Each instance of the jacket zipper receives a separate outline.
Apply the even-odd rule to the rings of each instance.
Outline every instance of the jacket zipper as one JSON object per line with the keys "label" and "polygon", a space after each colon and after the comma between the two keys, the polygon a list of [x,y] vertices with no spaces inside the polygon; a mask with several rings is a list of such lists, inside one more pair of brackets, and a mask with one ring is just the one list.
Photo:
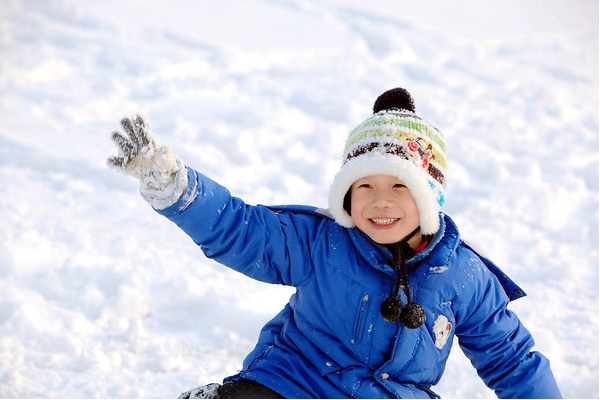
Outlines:
{"label": "jacket zipper", "polygon": [[354,343],[356,344],[361,343],[364,330],[363,325],[363,321],[367,306],[368,305],[369,295],[365,294],[362,299],[355,329],[354,338]]}

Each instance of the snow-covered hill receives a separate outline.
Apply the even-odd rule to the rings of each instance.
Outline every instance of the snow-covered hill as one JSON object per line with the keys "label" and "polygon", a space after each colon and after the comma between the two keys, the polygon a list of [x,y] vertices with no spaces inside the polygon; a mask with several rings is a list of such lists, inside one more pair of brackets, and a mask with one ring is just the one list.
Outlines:
{"label": "snow-covered hill", "polygon": [[[445,211],[452,215],[464,235],[506,271],[530,295],[512,305],[536,339],[536,348],[548,356],[566,398],[598,398],[598,3],[592,0],[475,2],[393,1],[235,0],[173,1],[109,0],[100,2],[3,0],[0,11],[0,397],[85,398],[171,398],[188,389],[234,374],[256,341],[259,330],[288,300],[291,289],[259,284],[203,258],[199,248],[172,224],[154,213],[138,195],[136,182],[105,167],[105,159],[116,151],[109,138],[122,116],[139,112],[149,120],[162,143],[170,144],[186,163],[214,178],[251,204],[306,203],[325,207],[328,187],[339,166],[343,143],[350,129],[369,116],[374,98],[391,87],[402,86],[412,91],[418,112],[445,132],[449,150],[449,190]],[[446,398],[493,398],[457,346],[436,391]]]}

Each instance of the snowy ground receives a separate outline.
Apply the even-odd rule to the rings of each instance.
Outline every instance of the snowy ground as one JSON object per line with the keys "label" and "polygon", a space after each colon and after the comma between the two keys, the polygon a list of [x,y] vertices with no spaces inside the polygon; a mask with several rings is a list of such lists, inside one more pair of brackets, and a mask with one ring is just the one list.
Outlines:
{"label": "snowy ground", "polygon": [[[136,182],[105,167],[105,159],[116,151],[109,138],[122,116],[139,112],[149,120],[163,143],[170,144],[188,164],[208,174],[250,203],[306,203],[325,207],[329,183],[339,166],[343,143],[349,130],[366,118],[378,93],[402,85],[413,93],[418,111],[446,132],[450,162],[447,212],[455,218],[464,236],[484,251],[530,294],[512,306],[536,337],[537,348],[549,357],[563,395],[572,398],[598,398],[598,4],[595,0],[475,2],[392,1],[228,0],[142,2],[129,0],[92,2],[3,0],[0,6],[0,360],[0,397],[85,398],[171,398],[186,390],[234,374],[254,344],[261,326],[290,298],[290,289],[256,283],[203,258],[198,248],[171,223],[155,214],[138,195]],[[436,391],[446,398],[493,398],[457,346]]]}

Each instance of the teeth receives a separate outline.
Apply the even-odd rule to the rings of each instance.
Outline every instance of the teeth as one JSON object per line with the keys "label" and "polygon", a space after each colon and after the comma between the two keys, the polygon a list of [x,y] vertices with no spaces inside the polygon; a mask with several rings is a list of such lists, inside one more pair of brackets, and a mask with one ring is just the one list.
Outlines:
{"label": "teeth", "polygon": [[378,225],[387,225],[397,221],[397,218],[378,218],[376,219],[371,219],[372,222]]}

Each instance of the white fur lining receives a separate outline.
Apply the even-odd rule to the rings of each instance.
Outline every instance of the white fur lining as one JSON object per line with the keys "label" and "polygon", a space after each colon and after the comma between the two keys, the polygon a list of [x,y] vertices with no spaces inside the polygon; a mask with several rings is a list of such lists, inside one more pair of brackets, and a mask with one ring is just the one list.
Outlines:
{"label": "white fur lining", "polygon": [[380,174],[395,176],[407,186],[416,202],[420,215],[421,234],[435,234],[439,228],[439,215],[440,207],[431,188],[428,183],[426,172],[409,161],[397,156],[373,152],[359,156],[348,161],[336,175],[330,188],[328,201],[330,212],[338,224],[348,228],[355,227],[352,217],[345,211],[343,205],[345,196],[353,183],[359,179],[370,176]]}
{"label": "white fur lining", "polygon": [[176,160],[177,170],[173,171],[174,175],[173,180],[170,184],[163,186],[158,189],[152,187],[147,184],[143,178],[140,181],[140,193],[145,200],[154,208],[158,210],[166,209],[177,202],[187,188],[188,182],[187,170],[181,160],[178,157]]}

